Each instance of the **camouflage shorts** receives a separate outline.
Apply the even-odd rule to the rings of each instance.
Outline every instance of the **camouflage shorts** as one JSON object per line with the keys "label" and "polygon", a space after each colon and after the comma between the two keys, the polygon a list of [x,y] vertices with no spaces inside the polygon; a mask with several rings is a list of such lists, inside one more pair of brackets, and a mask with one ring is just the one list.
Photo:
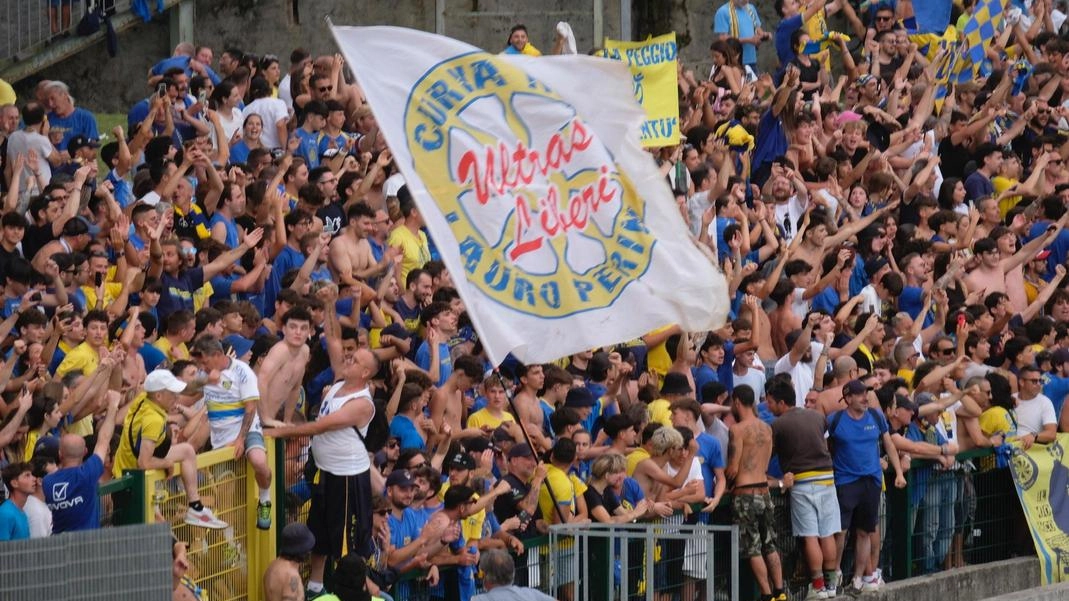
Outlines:
{"label": "camouflage shorts", "polygon": [[774,522],[775,513],[773,503],[769,494],[765,493],[752,495],[747,494],[735,495],[732,502],[732,508],[735,520],[739,527],[740,537],[740,556],[747,558],[768,555],[777,551],[775,543],[776,537]]}

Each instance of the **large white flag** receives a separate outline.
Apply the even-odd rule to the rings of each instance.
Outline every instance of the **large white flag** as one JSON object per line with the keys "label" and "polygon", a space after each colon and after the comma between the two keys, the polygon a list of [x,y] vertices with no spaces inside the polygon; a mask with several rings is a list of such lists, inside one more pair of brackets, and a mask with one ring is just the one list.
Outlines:
{"label": "large white flag", "polygon": [[419,31],[390,27],[333,27],[333,35],[368,99],[375,117],[449,270],[491,360],[497,365],[510,352],[526,363],[544,362],[579,351],[629,340],[667,324],[678,323],[687,331],[709,330],[723,323],[728,303],[724,278],[690,239],[671,193],[650,155],[640,150],[638,129],[645,115],[634,99],[630,71],[620,62],[582,56],[528,58],[491,54],[459,41]]}

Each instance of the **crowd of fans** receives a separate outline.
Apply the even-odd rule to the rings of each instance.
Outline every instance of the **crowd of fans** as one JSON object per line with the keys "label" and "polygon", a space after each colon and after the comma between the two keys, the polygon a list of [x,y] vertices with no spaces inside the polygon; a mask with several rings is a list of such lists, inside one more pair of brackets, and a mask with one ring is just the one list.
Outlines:
{"label": "crowd of fans", "polygon": [[[364,559],[370,593],[406,599],[407,571],[469,599],[476,592],[480,553],[500,549],[522,558],[526,541],[552,523],[649,521],[682,512],[689,523],[736,523],[763,599],[787,599],[769,489],[790,491],[791,535],[800,538],[813,600],[880,589],[880,529],[885,489],[903,487],[910,476],[923,572],[963,566],[962,536],[976,494],[946,474],[978,468],[954,457],[972,448],[1049,443],[1069,425],[1069,300],[1064,266],[1069,250],[1069,143],[1069,39],[1060,30],[1065,17],[1046,0],[1025,1],[985,51],[989,74],[942,92],[935,72],[941,60],[904,28],[911,3],[775,0],[780,20],[767,30],[746,0],[728,0],[713,20],[710,74],[678,69],[682,144],[653,151],[696,243],[709,247],[729,280],[729,323],[714,332],[687,333],[672,324],[632,341],[538,365],[488,365],[472,323],[375,122],[342,57],[293,50],[285,71],[278,57],[183,44],[146,74],[145,99],[130,107],[127,124],[104,134],[62,81],[41,81],[32,99],[0,107],[3,173],[0,255],[3,424],[0,433],[6,502],[0,505],[0,541],[99,527],[98,484],[129,470],[181,467],[189,525],[218,529],[227,527],[197,496],[196,453],[232,445],[258,483],[257,526],[269,529],[273,515],[264,436],[287,439],[287,459],[308,481],[285,491],[291,503],[311,503],[307,527],[288,526],[279,558],[264,577],[267,599],[285,598],[301,561],[311,553],[308,597],[323,595],[327,564],[350,552]],[[683,562],[684,594],[691,601],[707,576],[702,561]],[[511,32],[507,53],[539,55],[520,25]],[[496,551],[486,559],[502,596],[512,576]],[[775,46],[778,68],[762,73],[756,51],[767,42]],[[847,531],[854,534],[853,573],[841,574]],[[194,582],[176,575],[176,591],[186,598],[200,595]],[[688,541],[679,559],[704,556],[703,541]],[[965,0],[953,20],[967,22],[975,3]]]}

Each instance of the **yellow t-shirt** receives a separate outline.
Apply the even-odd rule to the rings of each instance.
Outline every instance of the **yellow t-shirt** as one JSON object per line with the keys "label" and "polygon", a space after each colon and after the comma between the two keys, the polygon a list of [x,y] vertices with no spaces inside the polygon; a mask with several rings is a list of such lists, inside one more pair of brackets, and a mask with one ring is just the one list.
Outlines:
{"label": "yellow t-shirt", "polygon": [[404,288],[408,274],[411,270],[422,267],[431,259],[428,240],[426,235],[421,229],[415,236],[406,226],[402,225],[397,227],[389,234],[387,242],[389,246],[402,248],[402,256],[401,273],[398,280],[398,285]]}
{"label": "yellow t-shirt", "polygon": [[[548,523],[553,523],[557,521],[554,499],[561,507],[568,507],[573,514],[577,511],[577,497],[585,493],[587,486],[574,475],[567,474],[556,466],[549,464],[547,468],[547,475],[539,494],[539,506],[543,519]],[[552,497],[549,490],[550,486],[552,490]]]}
{"label": "yellow t-shirt", "polygon": [[57,378],[61,378],[70,372],[79,370],[86,376],[90,375],[96,371],[99,365],[99,353],[86,342],[82,342],[65,355],[64,359],[57,368],[55,375]]}
{"label": "yellow t-shirt", "polygon": [[639,463],[651,457],[650,453],[645,449],[640,447],[628,454],[627,459],[627,476],[632,477]]}
{"label": "yellow t-shirt", "polygon": [[[656,374],[659,380],[663,378],[668,372],[672,365],[666,346],[666,341],[649,348],[647,352],[647,362],[648,368]],[[673,326],[669,325],[651,331],[650,334],[656,334],[662,332],[671,328]]]}
{"label": "yellow t-shirt", "polygon": [[176,360],[190,360],[189,352],[185,343],[180,343],[176,346],[172,346],[169,340],[165,337],[160,337],[152,345],[162,352],[165,356],[167,362],[173,365]]}
{"label": "yellow t-shirt", "polygon": [[979,419],[979,424],[984,435],[987,436],[993,436],[996,434],[1002,434],[1005,436],[1012,436],[1016,435],[1016,425],[1009,411],[1002,407],[990,407],[983,412]]}
{"label": "yellow t-shirt", "polygon": [[[462,533],[465,541],[470,544],[483,538],[486,515],[486,508],[481,510],[469,516],[462,519],[461,524]],[[438,495],[438,500],[443,503],[446,491],[450,488],[451,484],[447,481],[442,486]],[[473,498],[477,500],[481,497],[476,493]]]}
{"label": "yellow t-shirt", "polygon": [[[123,287],[122,283],[104,282],[104,299],[102,308],[106,308],[122,293]],[[86,307],[95,309],[97,302],[96,290],[94,286],[87,285],[80,287],[86,299]]]}
{"label": "yellow t-shirt", "polygon": [[653,401],[648,405],[648,411],[651,422],[658,423],[666,427],[672,427],[671,417],[670,402],[665,399],[661,398]]}
{"label": "yellow t-shirt", "polygon": [[[72,371],[81,371],[85,377],[92,374],[99,368],[99,353],[84,341],[66,354],[56,371],[55,376],[61,378]],[[93,434],[93,422],[92,415],[88,415],[64,428],[65,433],[77,434],[84,437]]]}
{"label": "yellow t-shirt", "polygon": [[165,439],[167,432],[166,414],[162,407],[148,399],[147,394],[142,392],[133,403],[125,418],[118,447],[116,451],[113,466],[113,473],[114,477],[120,477],[125,470],[138,470],[138,455],[142,439],[156,442],[157,448]]}
{"label": "yellow t-shirt", "polygon": [[16,104],[17,96],[12,86],[7,82],[1,79],[0,80],[0,106],[11,104],[12,105]]}
{"label": "yellow t-shirt", "polygon": [[[1019,182],[1015,179],[1012,179],[1001,176],[996,176],[991,179],[997,196]],[[1017,205],[1021,200],[1022,196],[1016,195],[1003,198],[999,201],[999,206],[1000,216],[1004,219],[1009,211]]]}
{"label": "yellow t-shirt", "polygon": [[504,412],[501,418],[494,417],[486,407],[470,415],[468,419],[468,428],[482,428],[485,426],[492,428],[496,428],[506,421],[515,421],[514,417],[509,412]]}

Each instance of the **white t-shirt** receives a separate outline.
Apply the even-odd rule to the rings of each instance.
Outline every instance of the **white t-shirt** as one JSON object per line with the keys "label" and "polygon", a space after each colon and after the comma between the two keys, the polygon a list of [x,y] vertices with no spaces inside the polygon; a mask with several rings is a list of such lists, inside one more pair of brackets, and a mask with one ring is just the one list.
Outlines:
{"label": "white t-shirt", "polygon": [[878,317],[882,317],[882,303],[872,284],[869,284],[860,291],[862,312],[867,313],[873,313]]}
{"label": "white t-shirt", "polygon": [[789,243],[797,232],[797,227],[800,219],[804,213],[806,203],[801,200],[796,196],[792,196],[786,202],[774,204],[774,209],[776,221],[782,228],[784,233],[784,240]]}
{"label": "white t-shirt", "polygon": [[28,520],[31,539],[48,537],[52,534],[53,524],[53,517],[51,512],[46,503],[31,495],[27,499],[22,511],[26,514]]}
{"label": "white t-shirt", "polygon": [[[12,165],[18,155],[27,155],[33,149],[36,153],[40,178],[47,182],[51,180],[51,166],[47,159],[56,150],[47,137],[39,133],[22,130],[17,130],[8,137],[7,155],[8,163]],[[40,192],[37,181],[29,167],[24,167],[20,180],[20,207],[24,204],[23,199]],[[26,209],[21,207],[20,211]]]}
{"label": "white t-shirt", "polygon": [[291,75],[287,73],[280,82],[278,88],[278,98],[284,102],[288,108],[292,109],[293,103],[291,92]]}
{"label": "white t-shirt", "polygon": [[1016,396],[1018,402],[1015,412],[1017,418],[1019,435],[1032,434],[1038,434],[1043,430],[1043,426],[1049,424],[1058,424],[1052,401],[1042,394],[1038,394],[1035,398],[1025,401]]}
{"label": "white t-shirt", "polygon": [[751,366],[744,375],[733,374],[733,382],[735,387],[742,385],[747,385],[754,391],[755,397],[759,402],[764,398],[766,378],[765,371]]}
{"label": "white t-shirt", "polygon": [[[322,470],[338,476],[350,476],[359,474],[369,470],[371,465],[367,450],[353,427],[344,427],[339,429],[327,431],[313,437],[311,445],[316,464]],[[348,401],[368,402],[375,411],[370,389],[366,387],[353,393],[339,396],[338,392],[344,385],[344,380],[334,384],[324,396],[320,406],[319,420],[338,410]],[[361,434],[367,436],[367,426],[361,429]]]}
{"label": "white t-shirt", "polygon": [[[684,486],[693,481],[704,481],[700,463],[697,458],[692,458],[688,474],[683,484]],[[665,471],[667,475],[674,478],[678,474],[680,470],[676,469],[670,462],[665,464]]]}
{"label": "white t-shirt", "polygon": [[261,144],[268,149],[281,148],[285,145],[285,140],[279,140],[276,124],[289,118],[289,109],[283,101],[276,98],[260,98],[246,106],[242,114],[243,120],[252,114],[259,115],[263,122],[263,129],[261,137]]}
{"label": "white t-shirt", "polygon": [[774,368],[774,374],[787,373],[791,376],[796,395],[796,406],[804,407],[806,393],[814,386],[815,379],[814,374],[817,359],[823,348],[823,344],[816,342],[811,342],[811,361],[807,363],[800,360],[792,366],[790,362],[790,353],[786,354],[777,361]]}
{"label": "white t-shirt", "polygon": [[[223,141],[215,141],[216,145],[223,144],[229,144],[235,133],[242,130],[244,118],[241,110],[235,107],[228,114],[224,111],[219,111],[218,114],[225,138]],[[213,139],[216,133],[213,127],[212,132]]]}
{"label": "white t-shirt", "polygon": [[[246,363],[232,358],[229,367],[220,372],[219,383],[206,385],[203,390],[203,399],[208,408],[208,415],[212,448],[219,448],[235,442],[239,434],[244,416],[246,403],[259,401],[258,377]],[[254,415],[249,431],[257,432],[261,431],[258,415]]]}

